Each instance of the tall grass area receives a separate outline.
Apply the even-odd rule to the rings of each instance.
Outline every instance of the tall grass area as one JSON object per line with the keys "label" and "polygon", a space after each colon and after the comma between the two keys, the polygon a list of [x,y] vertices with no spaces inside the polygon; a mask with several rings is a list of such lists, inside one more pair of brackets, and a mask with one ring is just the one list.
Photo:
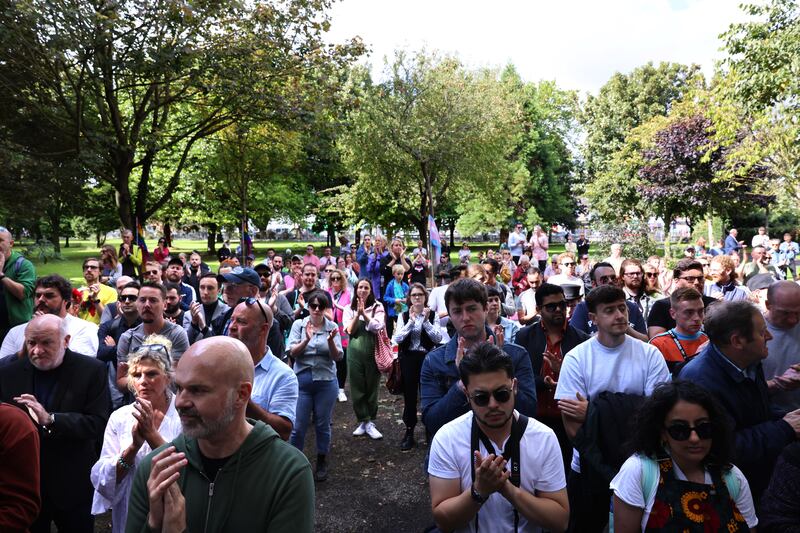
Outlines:
{"label": "tall grass area", "polygon": [[[62,246],[61,251],[61,260],[49,260],[45,263],[34,259],[37,276],[52,274],[60,274],[77,286],[83,284],[82,267],[83,261],[89,257],[99,257],[99,250],[94,240],[71,240],[69,248]],[[289,249],[293,252],[301,255],[305,253],[305,247],[309,244],[314,245],[318,255],[322,254],[323,241],[253,241],[257,263],[265,257],[267,248],[274,248],[279,255]],[[205,249],[207,244],[205,240],[182,240],[178,239],[173,241],[173,245],[170,249],[172,254],[184,252],[188,254],[194,250],[200,251],[204,261],[215,271],[218,266],[217,254],[206,254]],[[485,251],[489,249],[498,250],[498,243],[490,242],[470,243],[473,263],[476,259],[479,251]],[[564,251],[563,244],[551,244],[549,251],[551,255],[555,253],[560,253]],[[459,246],[450,250],[451,260],[454,264],[458,263],[458,252]],[[25,242],[17,242],[14,247],[20,252],[33,243]],[[121,239],[109,239],[105,242],[118,249],[121,243]],[[230,246],[233,251],[239,245],[239,241],[231,241]],[[148,244],[148,249],[151,253],[156,245],[155,241]],[[416,244],[407,243],[409,253]]]}

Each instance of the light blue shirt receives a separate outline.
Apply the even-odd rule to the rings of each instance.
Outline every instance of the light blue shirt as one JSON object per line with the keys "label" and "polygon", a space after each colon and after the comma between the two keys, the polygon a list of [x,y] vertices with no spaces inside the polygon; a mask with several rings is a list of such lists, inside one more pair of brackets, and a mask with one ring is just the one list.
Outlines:
{"label": "light blue shirt", "polygon": [[[324,326],[322,331],[315,331],[302,353],[295,357],[294,372],[298,373],[307,369],[311,369],[313,381],[330,381],[336,379],[336,365],[330,354],[327,338],[328,334],[334,329],[338,329],[338,324],[324,318]],[[287,343],[287,353],[291,352],[292,348],[303,341],[306,336],[306,327],[311,317],[296,320],[293,324]],[[337,334],[334,338],[334,342],[340,356],[343,352],[341,341],[341,336]]]}
{"label": "light blue shirt", "polygon": [[512,256],[521,256],[524,248],[524,244],[526,241],[524,234],[518,234],[515,232],[511,232],[508,238],[507,244]]}
{"label": "light blue shirt", "polygon": [[298,397],[298,383],[296,375],[292,369],[273,355],[268,346],[266,353],[259,363],[254,366],[254,380],[251,399],[263,409],[273,414],[284,417],[294,424],[296,408]]}

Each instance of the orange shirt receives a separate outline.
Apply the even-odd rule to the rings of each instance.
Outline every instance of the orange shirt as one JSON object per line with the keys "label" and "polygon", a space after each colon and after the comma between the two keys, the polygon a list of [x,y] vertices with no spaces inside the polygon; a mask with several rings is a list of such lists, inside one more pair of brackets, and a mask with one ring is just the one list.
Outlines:
{"label": "orange shirt", "polygon": [[655,336],[649,342],[659,350],[665,358],[668,368],[672,371],[676,365],[697,355],[701,346],[708,341],[707,335],[701,331],[694,337],[688,337],[678,333],[674,328],[666,332]]}

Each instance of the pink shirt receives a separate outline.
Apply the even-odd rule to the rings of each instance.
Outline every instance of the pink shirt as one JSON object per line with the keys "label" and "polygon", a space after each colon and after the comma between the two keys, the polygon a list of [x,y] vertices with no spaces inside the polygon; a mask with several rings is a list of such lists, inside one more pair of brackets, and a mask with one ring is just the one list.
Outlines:
{"label": "pink shirt", "polygon": [[538,236],[534,233],[530,240],[531,245],[534,258],[539,261],[543,261],[548,259],[548,255],[547,250],[549,246],[548,236],[544,233]]}
{"label": "pink shirt", "polygon": [[303,256],[304,264],[312,264],[318,267],[319,269],[320,265],[320,261],[319,258],[315,255],[307,255],[307,254]]}

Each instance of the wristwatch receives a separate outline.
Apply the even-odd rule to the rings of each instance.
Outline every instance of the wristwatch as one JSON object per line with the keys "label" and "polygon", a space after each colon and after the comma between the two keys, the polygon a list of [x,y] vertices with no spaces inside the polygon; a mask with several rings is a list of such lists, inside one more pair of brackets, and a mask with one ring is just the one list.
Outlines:
{"label": "wristwatch", "polygon": [[471,499],[480,505],[484,504],[487,500],[489,498],[483,496],[478,492],[473,484],[471,487]]}

